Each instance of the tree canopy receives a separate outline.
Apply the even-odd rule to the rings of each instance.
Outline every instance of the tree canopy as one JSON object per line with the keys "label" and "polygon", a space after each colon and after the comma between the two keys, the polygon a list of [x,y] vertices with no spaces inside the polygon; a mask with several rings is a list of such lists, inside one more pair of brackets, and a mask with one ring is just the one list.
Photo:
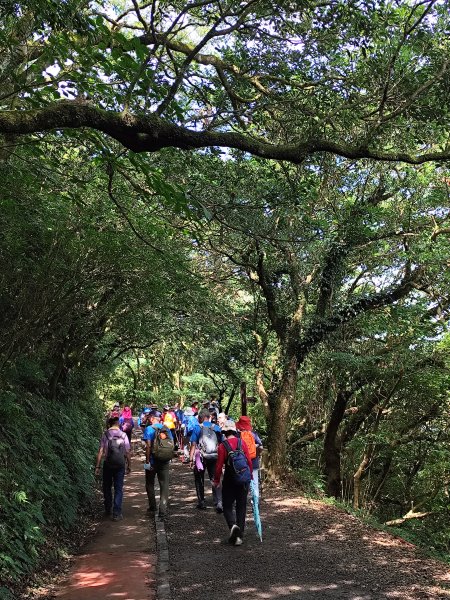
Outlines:
{"label": "tree canopy", "polygon": [[35,134],[51,130],[88,128],[105,133],[135,152],[153,152],[165,147],[188,149],[212,147],[233,148],[259,156],[298,163],[317,153],[327,152],[346,158],[416,163],[448,160],[448,12],[445,3],[435,0],[410,2],[343,0],[268,3],[260,0],[244,2],[91,2],[72,0],[60,5],[44,1],[6,4],[0,42],[3,48],[0,134]]}

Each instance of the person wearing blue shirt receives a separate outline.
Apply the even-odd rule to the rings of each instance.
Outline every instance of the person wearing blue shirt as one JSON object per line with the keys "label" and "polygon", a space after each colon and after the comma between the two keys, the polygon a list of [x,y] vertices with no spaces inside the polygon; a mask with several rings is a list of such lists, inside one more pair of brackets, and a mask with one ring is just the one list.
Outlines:
{"label": "person wearing blue shirt", "polygon": [[[167,515],[167,510],[169,491],[169,470],[170,460],[163,461],[156,459],[152,452],[153,443],[156,437],[156,429],[161,429],[165,426],[161,422],[162,412],[153,410],[150,414],[150,423],[145,429],[142,438],[146,446],[146,464],[144,464],[146,489],[149,505],[147,512],[150,514],[156,511],[155,486],[155,478],[157,475],[160,488],[159,518],[163,518]],[[166,428],[168,435],[173,439],[172,431]]]}
{"label": "person wearing blue shirt", "polygon": [[197,418],[194,414],[193,408],[189,407],[184,410],[181,426],[183,434],[183,464],[189,464],[190,448],[190,437],[195,426],[198,422]]}
{"label": "person wearing blue shirt", "polygon": [[[204,494],[204,482],[205,470],[207,470],[210,481],[213,481],[217,459],[217,451],[221,436],[221,430],[219,426],[212,423],[210,414],[208,409],[204,409],[200,412],[199,421],[195,426],[191,435],[190,440],[191,445],[190,452],[190,468],[193,469],[197,498],[197,508],[202,509],[206,509],[206,504]],[[221,488],[212,487],[213,499],[216,510],[219,513],[223,512],[222,501]]]}

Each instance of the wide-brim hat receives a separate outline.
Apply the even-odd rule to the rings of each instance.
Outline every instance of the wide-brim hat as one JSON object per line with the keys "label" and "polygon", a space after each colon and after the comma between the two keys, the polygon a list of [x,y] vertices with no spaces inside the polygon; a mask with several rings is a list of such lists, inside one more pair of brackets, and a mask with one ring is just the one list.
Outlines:
{"label": "wide-brim hat", "polygon": [[222,426],[221,428],[223,432],[230,431],[236,432],[236,423],[235,425],[234,421],[228,420],[226,420]]}
{"label": "wide-brim hat", "polygon": [[187,416],[193,416],[194,414],[193,408],[189,407],[184,410],[184,415]]}
{"label": "wide-brim hat", "polygon": [[252,425],[250,417],[246,416],[241,416],[237,422],[236,423],[236,427],[238,430],[245,431],[251,431],[252,429]]}

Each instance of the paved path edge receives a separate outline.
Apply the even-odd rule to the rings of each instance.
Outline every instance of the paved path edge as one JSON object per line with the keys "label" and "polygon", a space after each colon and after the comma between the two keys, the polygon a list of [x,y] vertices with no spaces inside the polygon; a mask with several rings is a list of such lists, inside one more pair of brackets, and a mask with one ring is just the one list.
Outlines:
{"label": "paved path edge", "polygon": [[156,588],[157,600],[171,600],[172,598],[169,577],[169,552],[168,541],[164,521],[155,514],[155,524],[157,548],[156,582]]}

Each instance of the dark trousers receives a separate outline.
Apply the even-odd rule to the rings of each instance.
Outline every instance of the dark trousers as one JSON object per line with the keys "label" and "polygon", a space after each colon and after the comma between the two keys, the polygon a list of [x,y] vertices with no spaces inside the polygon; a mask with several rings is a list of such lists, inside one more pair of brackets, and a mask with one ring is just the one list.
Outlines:
{"label": "dark trousers", "polygon": [[[211,482],[214,478],[215,470],[217,458],[203,458],[203,463],[204,469],[200,470],[194,467],[194,475],[195,485],[198,502],[199,504],[204,502],[204,485],[205,471],[207,471]],[[222,502],[221,492],[221,488],[218,489],[212,486],[213,500],[215,507],[217,504]]]}
{"label": "dark trousers", "polygon": [[[123,486],[125,471],[125,467],[117,469],[110,468],[104,462],[103,467],[103,488],[105,512],[109,514],[112,508],[113,515],[120,515],[122,512]],[[114,487],[114,500],[113,502],[112,487]]]}
{"label": "dark trousers", "polygon": [[169,467],[170,461],[158,462],[160,461],[155,461],[152,470],[146,470],[145,475],[146,489],[150,510],[156,511],[155,484],[155,479],[157,475],[160,489],[160,494],[159,515],[164,516],[167,511],[169,488]]}
{"label": "dark trousers", "polygon": [[249,484],[236,484],[231,480],[224,477],[222,487],[223,513],[228,526],[231,529],[234,524],[238,525],[242,533],[244,533],[247,503],[247,497],[249,488]]}

